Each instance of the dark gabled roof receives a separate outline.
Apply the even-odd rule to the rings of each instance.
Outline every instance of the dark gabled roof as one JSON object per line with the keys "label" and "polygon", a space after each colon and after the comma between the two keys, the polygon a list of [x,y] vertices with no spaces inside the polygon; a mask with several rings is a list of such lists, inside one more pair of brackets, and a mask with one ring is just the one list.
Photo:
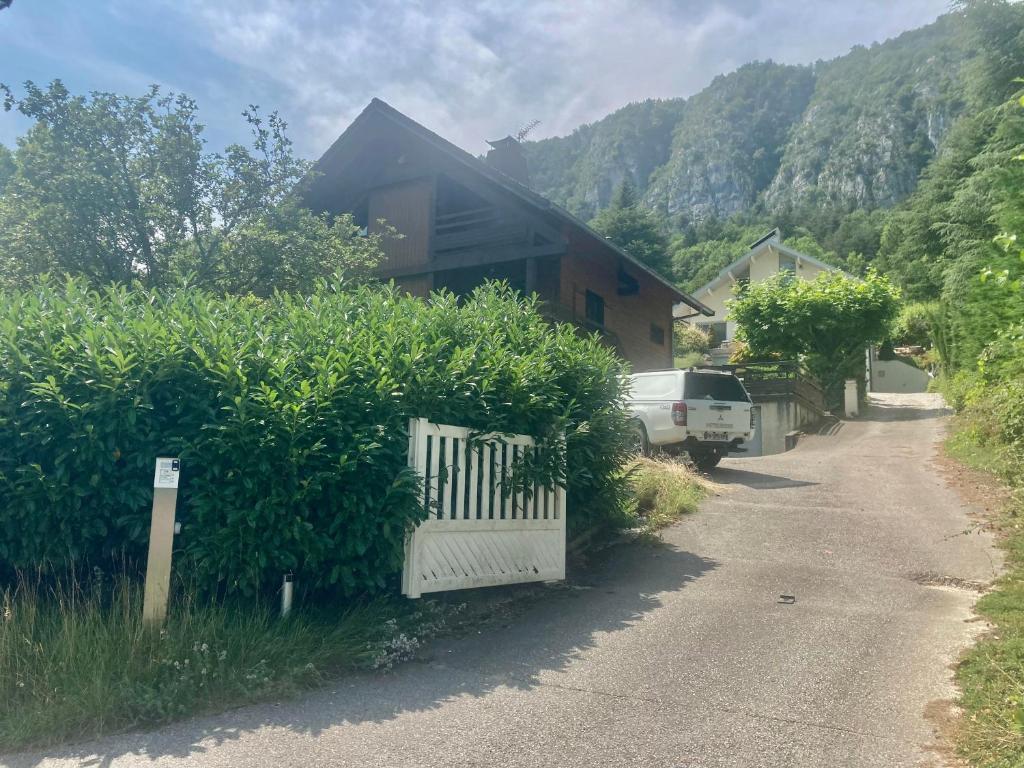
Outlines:
{"label": "dark gabled roof", "polygon": [[382,117],[413,133],[435,148],[519,198],[531,206],[544,212],[550,213],[606,247],[668,288],[676,298],[704,315],[711,316],[714,312],[691,296],[683,292],[659,274],[599,234],[571,213],[450,142],[392,107],[382,100],[374,98],[324,154],[317,163],[317,167],[325,163],[334,154],[339,151],[347,136],[361,124],[376,116]]}

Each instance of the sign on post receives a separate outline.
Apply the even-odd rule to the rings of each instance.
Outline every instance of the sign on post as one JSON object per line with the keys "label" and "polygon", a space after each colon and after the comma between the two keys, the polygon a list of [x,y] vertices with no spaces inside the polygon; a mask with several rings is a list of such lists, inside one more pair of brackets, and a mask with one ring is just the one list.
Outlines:
{"label": "sign on post", "polygon": [[180,470],[180,460],[176,458],[157,458],[155,467],[153,504],[144,596],[143,617],[144,623],[151,626],[161,626],[166,616],[170,582],[173,537],[175,532],[175,511]]}

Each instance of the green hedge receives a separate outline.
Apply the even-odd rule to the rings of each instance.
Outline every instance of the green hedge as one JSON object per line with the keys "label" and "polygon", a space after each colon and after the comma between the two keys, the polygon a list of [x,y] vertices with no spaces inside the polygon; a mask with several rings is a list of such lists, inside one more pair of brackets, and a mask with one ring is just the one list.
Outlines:
{"label": "green hedge", "polygon": [[158,455],[180,455],[183,462],[176,563],[206,589],[250,593],[278,583],[283,572],[293,569],[308,587],[347,594],[386,587],[401,566],[403,534],[422,514],[406,464],[408,417],[414,416],[481,429],[532,434],[548,441],[564,429],[567,457],[556,447],[556,464],[566,469],[571,530],[607,522],[623,512],[625,488],[619,467],[625,450],[625,417],[620,404],[622,363],[593,338],[582,338],[569,326],[550,327],[533,306],[501,286],[487,286],[461,301],[442,293],[425,303],[384,287],[323,286],[311,297],[280,295],[266,301],[185,290],[166,296],[123,287],[91,292],[78,283],[41,283],[30,291],[0,295],[0,571],[44,567],[89,566],[120,558],[137,565],[144,560],[149,525],[153,460]]}

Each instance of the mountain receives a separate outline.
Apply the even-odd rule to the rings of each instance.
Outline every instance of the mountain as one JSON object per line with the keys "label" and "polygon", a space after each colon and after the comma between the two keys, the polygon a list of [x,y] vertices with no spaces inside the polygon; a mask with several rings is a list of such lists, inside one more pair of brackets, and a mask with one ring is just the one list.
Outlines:
{"label": "mountain", "polygon": [[669,158],[651,177],[643,199],[649,206],[671,216],[681,213],[692,219],[703,219],[710,215],[724,217],[752,208],[760,191],[771,183],[777,172],[790,130],[805,112],[814,91],[814,74],[810,67],[787,66],[766,62],[746,65],[726,76],[719,76],[706,88],[688,101],[674,130]]}
{"label": "mountain", "polygon": [[933,24],[871,48],[857,47],[845,56],[815,67],[814,92],[797,124],[790,131],[780,166],[765,192],[766,208],[774,210],[803,203],[827,203],[846,209],[890,206],[913,192],[918,175],[938,151],[952,123],[964,108],[960,73],[967,55],[957,16],[945,16]]}
{"label": "mountain", "polygon": [[681,99],[663,101],[652,100],[631,104],[592,124],[582,126],[566,137],[554,138],[525,143],[532,185],[538,191],[577,214],[588,219],[608,205],[616,188],[627,177],[640,192],[646,189],[648,178],[670,159],[673,132],[682,117],[685,101]]}
{"label": "mountain", "polygon": [[633,103],[566,136],[525,143],[534,189],[587,219],[607,205],[621,180],[629,177],[647,207],[663,214],[671,222],[695,222],[758,210],[770,214],[823,205],[846,211],[890,206],[911,194],[921,171],[936,154],[965,101],[960,73],[971,53],[962,30],[962,14],[948,14],[928,26],[869,47],[857,47],[838,59],[801,66],[756,61],[715,79],[703,91],[689,98]]}

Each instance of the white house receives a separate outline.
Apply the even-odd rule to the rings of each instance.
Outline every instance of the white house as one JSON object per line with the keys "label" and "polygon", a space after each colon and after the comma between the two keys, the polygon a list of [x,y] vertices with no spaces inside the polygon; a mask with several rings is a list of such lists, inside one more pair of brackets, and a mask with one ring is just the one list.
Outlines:
{"label": "white house", "polygon": [[[688,321],[710,333],[715,347],[712,352],[712,360],[715,365],[728,362],[737,324],[727,319],[728,310],[725,303],[734,296],[733,289],[739,283],[758,283],[779,272],[788,272],[802,279],[811,280],[823,272],[835,272],[841,270],[783,244],[780,231],[776,228],[752,244],[745,254],[722,270],[715,279],[693,292],[693,297],[714,311],[714,315]],[[674,309],[674,316],[679,320],[692,313],[687,305],[679,304]]]}

